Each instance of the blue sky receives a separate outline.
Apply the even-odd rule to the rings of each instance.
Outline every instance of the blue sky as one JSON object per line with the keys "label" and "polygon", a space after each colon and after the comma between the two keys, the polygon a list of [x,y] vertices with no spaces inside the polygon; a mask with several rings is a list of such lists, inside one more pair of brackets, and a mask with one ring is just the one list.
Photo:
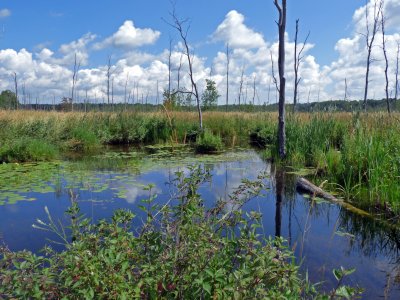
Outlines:
{"label": "blue sky", "polygon": [[[126,20],[133,20],[138,27],[152,28],[161,31],[162,35],[157,44],[149,47],[149,51],[159,51],[168,46],[169,35],[177,35],[161,18],[168,20],[171,7],[169,0],[120,0],[116,1],[104,0],[97,1],[89,0],[82,1],[70,0],[42,0],[36,1],[4,0],[1,5],[11,11],[12,15],[8,18],[0,21],[5,30],[1,43],[3,47],[16,49],[25,48],[33,51],[37,45],[47,45],[53,48],[77,39],[86,33],[90,32],[103,37],[111,35]],[[199,51],[206,53],[224,46],[205,43],[218,25],[230,10],[236,10],[246,16],[246,25],[270,38],[276,37],[276,27],[274,22],[277,16],[275,8],[272,1],[258,0],[254,1],[242,0],[219,0],[209,1],[181,0],[177,2],[176,9],[180,16],[190,18],[191,22],[190,39],[194,44],[203,44]],[[364,1],[346,0],[337,0],[332,4],[325,1],[315,0],[289,1],[287,32],[292,36],[294,32],[295,20],[299,17],[303,36],[309,31],[311,32],[310,42],[317,44],[312,52],[323,63],[328,63],[337,56],[334,50],[334,46],[338,39],[346,35],[351,29],[351,20],[355,9],[363,5]]]}
{"label": "blue sky", "polygon": [[[68,92],[61,87],[67,85],[57,83],[58,87],[46,87],[46,82],[54,84],[54,80],[44,80],[39,87],[34,84],[41,75],[40,69],[54,68],[42,76],[61,73],[63,68],[70,69],[72,51],[82,53],[82,74],[80,83],[82,88],[97,90],[98,95],[102,93],[99,72],[103,71],[108,56],[112,55],[117,81],[121,87],[123,79],[130,74],[138,81],[143,77],[143,89],[149,90],[154,83],[147,82],[158,73],[157,81],[164,82],[161,72],[166,62],[163,54],[168,47],[169,37],[173,38],[176,54],[180,52],[177,33],[162,20],[170,20],[171,3],[167,0],[117,0],[82,1],[70,0],[3,0],[0,4],[0,25],[3,30],[0,39],[0,71],[12,73],[15,68],[21,80],[29,82],[32,90],[41,95],[47,95],[46,88],[59,95]],[[259,93],[265,103],[265,85],[270,83],[268,72],[269,51],[274,52],[277,35],[276,21],[277,13],[272,1],[260,0],[249,1],[245,0],[177,0],[176,9],[179,16],[191,19],[189,41],[199,61],[198,77],[201,82],[211,66],[215,71],[215,80],[223,92],[222,70],[224,45],[228,42],[233,45],[233,59],[238,61],[232,71],[232,90],[236,86],[240,69],[245,68],[248,81],[255,77],[260,86]],[[302,90],[305,95],[312,91],[314,101],[317,90],[322,91],[325,99],[340,89],[345,77],[355,78],[349,85],[354,87],[353,96],[357,98],[361,87],[363,55],[364,48],[358,30],[364,30],[357,17],[365,6],[365,1],[347,0],[326,1],[316,0],[288,0],[288,18],[287,31],[289,44],[293,40],[295,20],[300,19],[300,35],[303,39],[307,32],[311,32],[307,47],[303,73],[304,78]],[[400,0],[386,0],[391,21],[388,27],[391,60],[395,59],[395,42],[399,37]],[[136,30],[142,31],[145,42],[124,43],[122,25],[129,31]],[[238,23],[249,36],[235,36],[235,27]],[[262,37],[263,42],[249,46],[251,39]],[[7,76],[3,76],[0,88],[8,88]],[[382,93],[379,89],[380,80],[376,79],[375,95]],[[235,39],[250,39],[245,47]],[[68,77],[58,74],[59,81],[66,81]],[[372,76],[378,78],[380,70],[374,70]],[[224,30],[217,30],[221,24],[225,24]],[[39,55],[43,48],[50,51]],[[30,63],[26,62],[28,55],[32,57]],[[79,40],[83,46],[78,47]],[[333,96],[339,97],[339,92]]]}

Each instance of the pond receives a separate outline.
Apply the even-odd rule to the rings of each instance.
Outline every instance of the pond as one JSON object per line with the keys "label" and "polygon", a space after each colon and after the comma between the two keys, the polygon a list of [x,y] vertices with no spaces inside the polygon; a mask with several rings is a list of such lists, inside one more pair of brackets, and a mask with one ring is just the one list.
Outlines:
{"label": "pond", "polygon": [[[307,272],[312,282],[321,282],[323,289],[330,290],[336,282],[331,270],[341,267],[357,269],[345,283],[365,288],[364,299],[374,299],[385,297],[389,299],[400,299],[400,233],[398,229],[355,214],[339,206],[322,200],[312,201],[307,196],[299,194],[295,188],[295,176],[283,172],[261,159],[254,150],[237,150],[217,155],[196,156],[186,149],[152,149],[152,154],[127,149],[123,151],[109,151],[102,155],[70,159],[64,161],[30,164],[14,164],[0,165],[0,240],[14,250],[28,249],[37,253],[49,240],[57,240],[53,234],[32,228],[37,219],[48,220],[44,208],[47,207],[53,219],[66,223],[65,210],[71,205],[71,195],[77,200],[83,213],[94,220],[110,217],[115,209],[124,208],[133,210],[139,216],[135,220],[139,224],[144,215],[138,208],[142,200],[149,197],[148,185],[153,183],[152,193],[158,194],[156,202],[163,204],[169,200],[173,191],[172,181],[177,171],[186,172],[189,165],[199,164],[210,171],[212,175],[211,180],[201,186],[199,191],[208,206],[220,199],[224,199],[240,185],[243,178],[256,179],[258,175],[264,172],[266,187],[262,194],[246,203],[243,209],[247,211],[256,211],[262,214],[262,232],[268,235],[285,237],[288,247],[294,250],[297,261],[302,263],[302,272]],[[61,246],[50,244],[56,248]]]}

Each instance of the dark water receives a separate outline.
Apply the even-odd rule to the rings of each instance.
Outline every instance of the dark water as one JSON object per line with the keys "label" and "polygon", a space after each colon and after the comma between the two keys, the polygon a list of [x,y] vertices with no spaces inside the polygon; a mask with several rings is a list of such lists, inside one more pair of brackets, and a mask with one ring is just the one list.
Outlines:
{"label": "dark water", "polygon": [[302,271],[308,273],[312,282],[323,282],[322,287],[328,291],[336,284],[331,269],[342,267],[357,269],[349,278],[345,283],[366,288],[363,299],[400,299],[400,265],[399,261],[400,233],[397,229],[383,227],[383,225],[366,218],[355,215],[338,206],[323,201],[313,202],[294,191],[294,175],[284,174],[259,158],[255,152],[248,151],[224,154],[219,156],[197,157],[187,154],[176,157],[164,152],[159,155],[146,156],[133,153],[117,153],[79,162],[65,162],[29,165],[0,166],[0,239],[13,250],[27,249],[38,252],[49,239],[57,239],[54,235],[32,228],[37,219],[48,221],[44,208],[47,207],[54,219],[66,223],[64,212],[70,204],[70,190],[76,195],[81,209],[86,215],[94,220],[110,217],[115,209],[126,208],[133,210],[138,214],[137,223],[143,217],[137,207],[141,200],[149,197],[149,192],[143,188],[150,183],[156,185],[151,191],[158,194],[157,203],[165,203],[170,198],[171,188],[170,183],[178,170],[188,172],[185,166],[197,163],[211,170],[212,180],[202,185],[200,191],[208,206],[218,199],[225,198],[239,186],[243,178],[254,179],[264,170],[268,174],[266,190],[258,197],[247,203],[243,208],[248,211],[254,210],[262,213],[263,230],[265,234],[273,236],[280,235],[287,239],[289,247],[294,249],[297,260],[302,262]]}

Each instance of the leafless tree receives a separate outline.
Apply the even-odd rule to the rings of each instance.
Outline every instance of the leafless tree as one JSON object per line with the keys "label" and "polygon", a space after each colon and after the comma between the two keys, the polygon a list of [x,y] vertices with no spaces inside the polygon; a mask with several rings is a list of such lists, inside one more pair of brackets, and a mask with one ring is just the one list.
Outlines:
{"label": "leafless tree", "polygon": [[364,92],[363,109],[366,110],[367,101],[368,93],[369,78],[370,66],[372,62],[372,58],[371,56],[375,38],[378,31],[379,31],[380,19],[380,13],[382,9],[383,4],[383,0],[375,0],[374,5],[373,21],[372,28],[372,32],[371,30],[369,20],[369,16],[368,1],[366,1],[366,11],[365,15],[366,23],[366,33],[364,34],[366,42],[367,50],[367,61],[366,66],[365,83]]}
{"label": "leafless tree", "polygon": [[273,81],[275,85],[276,91],[279,92],[279,88],[277,79],[275,75],[275,72],[274,63],[272,51],[270,51],[271,68],[271,74]]}
{"label": "leafless tree", "polygon": [[[189,73],[189,77],[191,82],[192,90],[189,92],[184,92],[187,94],[191,94],[195,97],[197,106],[199,122],[199,126],[202,131],[203,127],[203,121],[201,107],[200,102],[200,98],[197,85],[194,79],[193,68],[193,60],[194,58],[190,50],[187,38],[189,29],[190,29],[190,25],[187,25],[189,19],[179,19],[176,13],[175,9],[175,5],[173,5],[173,9],[170,14],[172,18],[172,23],[167,22],[169,25],[177,30],[180,36],[183,43],[184,49],[184,54],[187,58],[188,62]],[[181,90],[177,92],[182,92]]]}
{"label": "leafless tree", "polygon": [[301,78],[298,73],[301,62],[303,60],[304,56],[302,55],[308,39],[310,34],[310,32],[308,32],[303,44],[300,49],[300,51],[298,51],[298,41],[299,23],[299,19],[297,19],[296,22],[295,41],[294,62],[294,72],[295,77],[294,81],[293,110],[294,111],[296,110],[298,86],[301,80]]}
{"label": "leafless tree", "polygon": [[183,55],[181,55],[180,58],[180,60],[177,72],[177,89],[179,92],[180,88],[181,72],[182,67],[182,63]]}
{"label": "leafless tree", "polygon": [[73,75],[72,79],[71,98],[71,109],[73,112],[74,108],[74,101],[76,84],[78,79],[78,73],[80,68],[81,62],[77,60],[77,55],[75,52],[74,58]]}
{"label": "leafless tree", "polygon": [[158,107],[159,104],[159,82],[157,79],[156,86],[156,103]]}
{"label": "leafless tree", "polygon": [[228,110],[229,92],[229,76],[230,58],[230,54],[229,43],[227,43],[226,46],[226,113]]}
{"label": "leafless tree", "polygon": [[168,64],[168,97],[171,97],[171,80],[172,66],[171,62],[172,54],[172,38],[170,38],[169,41],[169,47]]}
{"label": "leafless tree", "polygon": [[112,78],[111,81],[111,104],[114,111],[114,78]]}
{"label": "leafless tree", "polygon": [[287,12],[286,0],[281,0],[281,3],[278,3],[278,0],[274,0],[274,3],[278,11],[279,15],[279,19],[277,23],[279,32],[279,54],[278,58],[279,78],[280,79],[279,86],[279,106],[278,129],[278,152],[281,159],[284,159],[286,156],[286,147],[285,118],[285,89],[286,85],[285,70],[285,41],[286,19],[286,10]]}
{"label": "leafless tree", "polygon": [[400,42],[397,42],[397,51],[396,64],[395,81],[395,95],[394,99],[397,100],[398,96],[398,92],[400,87],[399,86],[398,77],[399,69],[399,65],[400,47]]}
{"label": "leafless tree", "polygon": [[111,80],[112,75],[113,71],[112,70],[112,66],[111,59],[112,59],[111,55],[108,56],[107,69],[106,75],[107,79],[107,102],[108,106],[110,103],[110,99],[111,85],[112,85]]}
{"label": "leafless tree", "polygon": [[[127,108],[128,99],[127,96],[127,90],[129,79],[129,72],[128,72],[126,77],[124,89],[124,95],[125,111]],[[157,83],[158,85],[158,80]]]}
{"label": "leafless tree", "polygon": [[18,80],[16,72],[13,72],[14,87],[15,89],[16,104],[16,108],[17,110],[19,106],[18,91]]}
{"label": "leafless tree", "polygon": [[240,110],[242,94],[243,94],[243,90],[244,74],[244,66],[243,66],[241,71],[241,75],[239,84],[239,88],[238,99],[239,110]]}
{"label": "leafless tree", "polygon": [[253,105],[255,104],[256,90],[256,75],[254,75],[253,80],[253,94],[252,101]]}
{"label": "leafless tree", "polygon": [[22,99],[24,106],[27,104],[26,101],[27,103],[26,98],[26,89],[25,82],[23,82],[22,87],[22,95],[23,99]]}
{"label": "leafless tree", "polygon": [[[382,48],[385,61],[385,94],[386,98],[387,110],[390,115],[391,112],[390,105],[389,92],[389,88],[388,69],[389,65],[388,60],[386,48],[385,29],[385,19],[383,9],[381,11],[381,22],[382,42]],[[380,2],[383,3],[383,2],[384,1]]]}

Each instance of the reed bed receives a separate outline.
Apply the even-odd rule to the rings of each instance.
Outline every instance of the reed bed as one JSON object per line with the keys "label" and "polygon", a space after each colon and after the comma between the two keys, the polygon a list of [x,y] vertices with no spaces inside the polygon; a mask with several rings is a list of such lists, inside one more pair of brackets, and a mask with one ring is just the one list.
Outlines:
{"label": "reed bed", "polygon": [[[326,188],[339,193],[349,201],[356,202],[358,206],[383,209],[385,213],[392,211],[399,212],[400,206],[400,113],[395,113],[390,116],[384,113],[298,113],[287,117],[287,159],[282,163],[298,168],[313,167],[318,178],[329,180]],[[135,145],[140,144],[175,143],[194,143],[199,132],[197,114],[193,112],[152,112],[148,113],[132,112],[113,113],[107,112],[93,112],[89,113],[77,112],[0,111],[0,161],[6,162],[19,161],[46,160],[52,159],[64,151],[93,151],[107,144]],[[224,147],[247,145],[250,141],[264,149],[267,157],[276,158],[277,113],[215,112],[204,112],[204,123],[207,133],[221,138]],[[213,137],[206,138],[221,147]]]}

